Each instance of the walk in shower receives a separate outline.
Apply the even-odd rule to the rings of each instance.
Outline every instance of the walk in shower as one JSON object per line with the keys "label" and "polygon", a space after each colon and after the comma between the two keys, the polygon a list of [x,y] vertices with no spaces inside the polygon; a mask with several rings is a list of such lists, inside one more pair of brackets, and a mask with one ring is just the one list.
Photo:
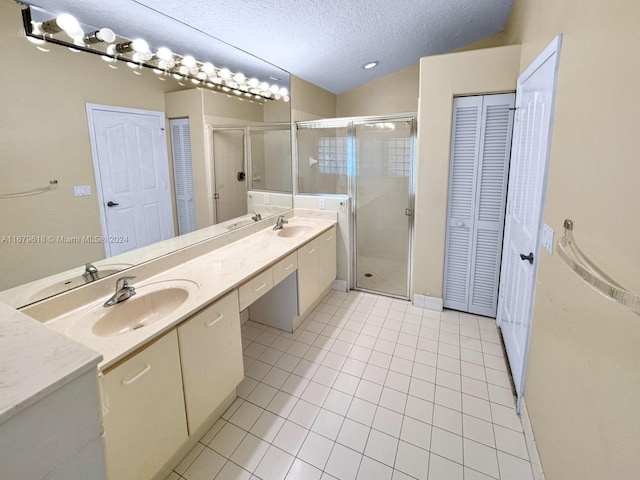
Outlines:
{"label": "walk in shower", "polygon": [[351,288],[375,292],[408,299],[410,290],[411,243],[413,223],[415,136],[416,119],[414,115],[331,119],[297,123],[297,185],[299,194],[348,194],[352,199],[352,215],[353,241],[351,246],[353,274],[349,284]]}

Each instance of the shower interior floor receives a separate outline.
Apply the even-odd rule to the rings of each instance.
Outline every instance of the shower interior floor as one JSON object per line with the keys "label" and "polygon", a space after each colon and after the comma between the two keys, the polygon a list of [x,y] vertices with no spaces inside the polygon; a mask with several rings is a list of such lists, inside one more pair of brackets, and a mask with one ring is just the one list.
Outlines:
{"label": "shower interior floor", "polygon": [[356,288],[404,298],[408,298],[407,260],[396,260],[357,254],[356,279]]}

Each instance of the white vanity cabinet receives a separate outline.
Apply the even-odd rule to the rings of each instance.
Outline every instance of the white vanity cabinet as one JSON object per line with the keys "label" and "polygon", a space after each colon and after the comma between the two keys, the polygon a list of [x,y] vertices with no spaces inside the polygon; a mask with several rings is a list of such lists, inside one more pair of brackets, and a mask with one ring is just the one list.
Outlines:
{"label": "white vanity cabinet", "polygon": [[311,306],[332,282],[336,277],[337,262],[336,257],[336,227],[334,226],[326,232],[303,246],[298,251],[298,306],[300,315],[307,311]]}
{"label": "white vanity cabinet", "polygon": [[243,364],[238,297],[237,289],[195,315],[177,328],[189,435],[193,434],[210,416],[216,407],[221,404],[243,379]]}
{"label": "white vanity cabinet", "polygon": [[151,478],[188,438],[187,433],[177,333],[174,329],[127,360],[105,373],[102,379],[105,440],[105,450],[108,478],[116,480]]}

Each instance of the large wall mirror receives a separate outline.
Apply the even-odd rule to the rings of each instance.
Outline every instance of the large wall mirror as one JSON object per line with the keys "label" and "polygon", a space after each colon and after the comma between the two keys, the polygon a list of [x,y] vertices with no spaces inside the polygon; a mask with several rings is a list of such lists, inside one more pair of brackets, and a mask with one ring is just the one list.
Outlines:
{"label": "large wall mirror", "polygon": [[[95,265],[103,277],[192,244],[252,224],[256,213],[265,218],[291,207],[291,169],[290,104],[280,100],[257,101],[228,93],[199,88],[187,81],[156,74],[150,69],[131,69],[124,62],[108,63],[100,57],[49,43],[37,44],[27,41],[23,26],[22,7],[11,0],[0,0],[0,48],[6,71],[0,78],[1,99],[0,132],[0,261],[4,274],[0,280],[0,300],[17,308],[85,283],[86,264]],[[126,251],[110,257],[105,253],[103,219],[107,201],[96,178],[88,105],[159,112],[164,114],[174,237],[134,251]],[[191,227],[180,229],[176,179],[171,144],[171,127],[188,120],[193,149],[194,217]],[[268,76],[272,82],[288,88],[289,74],[220,42],[219,62],[212,46],[215,40],[205,35],[207,42],[194,46],[193,55],[208,53],[207,60],[253,76]],[[167,28],[154,34],[178,36],[185,25],[167,23]],[[33,191],[45,187],[44,193],[6,198],[8,194]],[[226,204],[221,192],[235,190]],[[64,1],[42,0],[46,4],[66,5]],[[95,19],[87,19],[87,23],[100,28]],[[42,3],[56,15],[61,11]],[[160,41],[148,35],[149,44]],[[121,32],[131,38],[133,32]]]}

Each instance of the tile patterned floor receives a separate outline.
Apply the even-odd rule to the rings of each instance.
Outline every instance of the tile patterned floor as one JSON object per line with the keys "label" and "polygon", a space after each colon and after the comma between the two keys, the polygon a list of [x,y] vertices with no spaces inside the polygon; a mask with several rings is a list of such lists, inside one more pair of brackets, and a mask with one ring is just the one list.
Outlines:
{"label": "tile patterned floor", "polygon": [[364,293],[331,291],[293,335],[249,321],[242,328],[246,377],[238,388],[238,399],[174,470],[167,480],[328,480],[429,480],[534,479],[520,420],[516,414],[498,331],[493,320],[452,311],[436,312],[413,307],[410,302]]}

